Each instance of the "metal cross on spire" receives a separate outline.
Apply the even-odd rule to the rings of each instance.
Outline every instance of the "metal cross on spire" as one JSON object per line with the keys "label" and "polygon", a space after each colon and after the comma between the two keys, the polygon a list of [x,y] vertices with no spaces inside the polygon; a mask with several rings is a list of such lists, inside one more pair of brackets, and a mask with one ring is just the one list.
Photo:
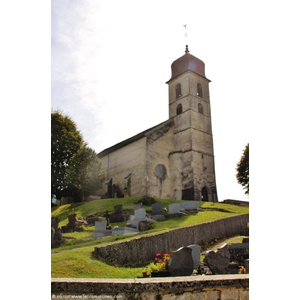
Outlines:
{"label": "metal cross on spire", "polygon": [[188,38],[187,29],[187,24],[183,25],[185,29],[185,33],[184,33],[186,40],[185,38],[186,42],[186,48],[185,53],[188,53],[189,52],[188,47],[188,41],[187,36]]}
{"label": "metal cross on spire", "polygon": [[187,24],[186,24],[184,25],[183,25],[185,29],[185,33],[184,34],[187,39],[188,34],[187,33]]}

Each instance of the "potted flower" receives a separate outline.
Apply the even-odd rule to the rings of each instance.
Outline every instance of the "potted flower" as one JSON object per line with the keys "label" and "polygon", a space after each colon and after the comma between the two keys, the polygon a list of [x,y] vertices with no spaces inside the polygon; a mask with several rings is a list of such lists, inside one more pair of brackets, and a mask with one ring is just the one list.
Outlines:
{"label": "potted flower", "polygon": [[143,277],[149,277],[149,274],[148,267],[144,267],[146,268],[143,268],[142,273]]}
{"label": "potted flower", "polygon": [[155,258],[155,262],[157,263],[150,263],[153,264],[155,266],[156,270],[153,270],[151,273],[151,277],[166,277],[171,275],[169,271],[168,272],[170,258],[170,254],[164,253],[166,254],[157,253]]}

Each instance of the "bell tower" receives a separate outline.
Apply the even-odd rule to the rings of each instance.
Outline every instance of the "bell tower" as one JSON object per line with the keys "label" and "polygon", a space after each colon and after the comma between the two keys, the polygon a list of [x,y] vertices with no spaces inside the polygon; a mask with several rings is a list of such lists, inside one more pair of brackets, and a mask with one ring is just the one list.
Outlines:
{"label": "bell tower", "polygon": [[[171,78],[167,83],[169,86],[169,119],[174,118],[174,140],[175,150],[169,154],[173,171],[173,181],[177,187],[177,195],[181,192],[181,199],[188,200],[210,201],[217,202],[217,195],[215,173],[212,130],[210,106],[209,87],[210,80],[205,77],[205,63],[189,53],[188,45],[186,47],[185,54],[173,62],[171,66],[172,74]],[[180,186],[180,191],[178,191],[178,186]]]}

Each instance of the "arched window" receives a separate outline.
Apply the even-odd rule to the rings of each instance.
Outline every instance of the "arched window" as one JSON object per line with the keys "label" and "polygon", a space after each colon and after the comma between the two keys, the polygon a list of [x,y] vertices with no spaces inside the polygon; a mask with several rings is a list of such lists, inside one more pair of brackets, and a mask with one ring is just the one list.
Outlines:
{"label": "arched window", "polygon": [[202,97],[203,97],[203,92],[202,85],[199,83],[197,83],[197,96]]}
{"label": "arched window", "polygon": [[177,115],[178,115],[182,113],[182,104],[178,104],[176,109]]}
{"label": "arched window", "polygon": [[176,88],[176,98],[178,98],[182,96],[181,91],[181,84],[179,83],[177,84],[175,90]]}
{"label": "arched window", "polygon": [[198,103],[198,112],[202,114],[203,114],[203,105],[200,103]]}

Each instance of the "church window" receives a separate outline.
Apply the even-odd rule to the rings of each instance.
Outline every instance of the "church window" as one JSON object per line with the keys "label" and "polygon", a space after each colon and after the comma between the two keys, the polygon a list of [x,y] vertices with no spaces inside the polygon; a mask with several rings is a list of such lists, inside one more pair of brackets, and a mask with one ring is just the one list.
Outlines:
{"label": "church window", "polygon": [[202,85],[199,83],[197,83],[197,96],[202,97],[203,97],[203,92]]}
{"label": "church window", "polygon": [[158,179],[164,180],[166,177],[167,172],[166,167],[162,164],[158,164],[157,166],[156,164],[155,170],[155,174]]}
{"label": "church window", "polygon": [[176,109],[177,115],[178,115],[182,113],[182,104],[178,104]]}
{"label": "church window", "polygon": [[181,84],[179,84],[181,83],[177,84],[175,89],[176,91],[176,98],[178,98],[182,96],[181,91]]}
{"label": "church window", "polygon": [[200,103],[198,103],[198,112],[202,114],[203,114],[203,105]]}

